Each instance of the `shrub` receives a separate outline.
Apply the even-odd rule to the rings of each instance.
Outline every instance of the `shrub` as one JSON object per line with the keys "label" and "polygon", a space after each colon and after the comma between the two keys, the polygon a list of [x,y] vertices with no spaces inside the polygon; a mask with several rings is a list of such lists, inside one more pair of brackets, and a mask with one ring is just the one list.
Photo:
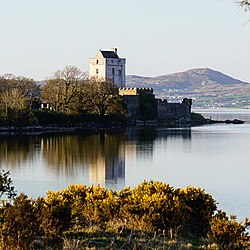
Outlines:
{"label": "shrub", "polygon": [[41,207],[39,216],[40,226],[45,236],[51,239],[61,236],[62,236],[63,232],[69,229],[71,222],[71,209],[70,204],[67,198],[64,197],[64,190],[56,192],[49,191],[46,198],[40,200],[39,205]]}
{"label": "shrub", "polygon": [[0,230],[1,239],[0,246],[4,249],[11,246],[16,247],[27,249],[29,245],[34,239],[40,235],[39,224],[37,218],[37,207],[34,201],[33,201],[23,194],[20,194],[16,199],[15,197],[13,205],[7,202],[6,201],[0,209],[0,219],[1,223]]}
{"label": "shrub", "polygon": [[10,177],[9,176],[10,172],[9,171],[5,172],[6,171],[2,170],[2,174],[0,171],[0,200],[4,194],[5,195],[10,199],[14,197],[15,197],[16,193],[14,187],[13,185],[12,187],[12,181]]}
{"label": "shrub", "polygon": [[218,245],[221,249],[230,249],[234,250],[238,249],[240,250],[245,249],[249,249],[249,237],[246,231],[247,228],[250,224],[247,218],[244,223],[238,223],[236,220],[236,216],[232,216],[228,217],[225,212],[219,211],[218,212],[213,218],[211,221],[211,227],[212,233],[211,231],[212,238]]}
{"label": "shrub", "polygon": [[216,210],[216,202],[210,194],[205,193],[205,191],[199,188],[195,188],[191,186],[184,189],[180,189],[176,191],[178,196],[185,204],[187,209],[185,210],[186,214],[186,219],[183,224],[182,231],[183,236],[190,236],[198,238],[206,236],[210,231],[210,221],[213,215]]}
{"label": "shrub", "polygon": [[101,229],[105,229],[105,224],[109,221],[111,220],[118,214],[117,211],[118,208],[114,197],[115,193],[106,189],[99,186],[93,186],[89,188],[88,187],[86,194],[86,201],[83,207],[82,208],[82,217],[84,221],[88,227],[92,227],[96,226],[100,228]]}
{"label": "shrub", "polygon": [[222,249],[245,249],[250,244],[246,229],[250,222],[238,223],[234,217],[228,218],[225,213],[219,211],[213,218],[213,214],[216,210],[216,203],[210,195],[200,188],[188,187],[184,189],[175,189],[167,184],[155,181],[145,181],[133,189],[127,187],[117,192],[98,186],[71,185],[66,189],[55,192],[49,191],[46,197],[33,200],[22,194],[13,199],[13,203],[4,202],[0,209],[0,249],[8,247],[23,249],[37,245],[62,246],[64,236],[78,237],[99,232],[111,234],[116,234],[120,232],[126,232],[141,231],[148,234],[162,234],[167,239],[177,239],[181,236],[182,238],[200,242],[209,234],[210,240],[214,242]]}
{"label": "shrub", "polygon": [[183,213],[185,204],[181,203],[179,199],[176,195],[174,189],[167,184],[163,184],[162,182],[152,181],[145,181],[132,190],[128,188],[122,190],[118,193],[117,198],[120,205],[120,217],[125,221],[129,222],[129,226],[135,229],[139,229],[149,231],[160,230],[164,230],[168,232],[171,239],[173,236],[177,232],[184,220],[186,215]]}

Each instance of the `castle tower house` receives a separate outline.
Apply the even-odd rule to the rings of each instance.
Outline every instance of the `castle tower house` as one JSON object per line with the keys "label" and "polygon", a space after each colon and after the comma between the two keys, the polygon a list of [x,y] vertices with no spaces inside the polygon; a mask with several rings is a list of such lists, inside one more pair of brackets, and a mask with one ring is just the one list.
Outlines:
{"label": "castle tower house", "polygon": [[118,88],[122,88],[125,87],[125,69],[126,59],[124,58],[119,58],[118,54],[117,53],[117,48],[114,48],[110,50],[99,50],[95,58],[90,58],[89,61],[89,78],[95,78],[95,79],[111,81],[116,84]]}

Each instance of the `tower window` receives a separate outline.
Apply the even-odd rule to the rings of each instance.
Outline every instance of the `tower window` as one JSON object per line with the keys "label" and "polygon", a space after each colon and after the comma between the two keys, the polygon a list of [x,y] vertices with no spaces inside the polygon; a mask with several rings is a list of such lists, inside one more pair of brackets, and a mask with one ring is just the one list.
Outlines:
{"label": "tower window", "polygon": [[112,69],[112,73],[114,76],[115,72],[115,69],[113,67]]}
{"label": "tower window", "polygon": [[99,62],[99,60],[96,60],[96,64],[100,63]]}
{"label": "tower window", "polygon": [[99,69],[96,69],[96,74],[100,73],[99,72]]}
{"label": "tower window", "polygon": [[119,69],[118,73],[119,71],[119,75],[121,75],[121,73],[122,73],[120,69]]}

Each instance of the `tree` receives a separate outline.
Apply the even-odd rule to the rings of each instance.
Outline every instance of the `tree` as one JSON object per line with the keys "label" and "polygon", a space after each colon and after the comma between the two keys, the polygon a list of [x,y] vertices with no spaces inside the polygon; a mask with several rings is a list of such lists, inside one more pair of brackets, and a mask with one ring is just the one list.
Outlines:
{"label": "tree", "polygon": [[250,0],[240,0],[236,1],[238,5],[244,8],[246,9],[244,10],[250,10]]}
{"label": "tree", "polygon": [[92,113],[96,113],[101,115],[118,113],[121,114],[126,112],[125,109],[123,102],[121,98],[118,94],[118,89],[115,84],[112,83],[108,81],[92,79],[87,81],[83,87],[82,92],[82,100],[83,108],[89,112]]}
{"label": "tree", "polygon": [[18,88],[14,88],[7,90],[0,94],[0,98],[5,110],[6,116],[10,115],[9,114],[9,110],[16,110],[16,111],[25,109],[27,106],[27,98],[20,92]]}
{"label": "tree", "polygon": [[0,171],[0,200],[4,194],[9,198],[9,199],[14,197],[16,194],[16,193],[13,186],[12,185],[12,181],[10,177],[9,176],[9,171],[5,172],[3,169],[2,174]]}
{"label": "tree", "polygon": [[2,93],[6,91],[10,91],[12,89],[16,88],[24,97],[32,100],[32,98],[34,98],[38,96],[39,88],[35,83],[33,79],[21,76],[17,76],[10,74],[6,74],[0,77],[0,93]]}
{"label": "tree", "polygon": [[1,116],[8,120],[18,120],[23,114],[23,112],[30,110],[34,101],[38,97],[39,87],[35,83],[33,79],[17,76],[11,74],[7,74],[0,77],[0,108]]}
{"label": "tree", "polygon": [[86,78],[86,74],[81,71],[81,70],[74,66],[66,66],[63,70],[59,70],[54,73],[53,78],[47,80],[45,85],[41,90],[41,95],[44,102],[47,102],[54,111],[68,114],[75,113],[78,108],[78,98],[82,84],[84,84]]}

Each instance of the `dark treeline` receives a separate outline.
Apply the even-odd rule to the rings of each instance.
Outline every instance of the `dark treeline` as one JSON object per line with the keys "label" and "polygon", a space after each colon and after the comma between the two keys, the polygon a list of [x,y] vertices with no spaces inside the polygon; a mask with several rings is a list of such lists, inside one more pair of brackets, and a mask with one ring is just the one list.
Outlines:
{"label": "dark treeline", "polygon": [[76,117],[75,121],[79,122],[81,115],[95,115],[100,116],[117,114],[122,115],[126,113],[126,108],[124,102],[118,94],[118,88],[112,83],[107,81],[88,79],[85,73],[73,66],[68,66],[61,70],[56,71],[52,77],[46,80],[44,85],[38,85],[34,80],[29,78],[16,76],[11,74],[0,76],[0,125],[4,126],[8,125],[13,126],[18,126],[37,125],[41,123],[46,123],[46,118],[51,123],[59,122],[64,123],[69,120],[69,117]]}

